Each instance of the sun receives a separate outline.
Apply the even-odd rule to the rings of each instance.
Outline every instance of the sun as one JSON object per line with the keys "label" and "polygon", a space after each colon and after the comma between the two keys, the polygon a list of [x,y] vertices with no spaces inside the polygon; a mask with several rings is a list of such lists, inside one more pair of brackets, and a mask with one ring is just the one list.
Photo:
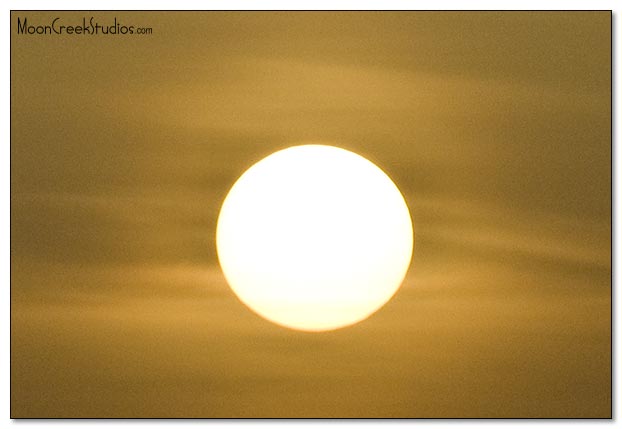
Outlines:
{"label": "sun", "polygon": [[239,299],[258,315],[281,326],[304,331],[326,331],[348,326],[364,320],[385,304],[398,290],[410,265],[413,248],[413,229],[409,210],[401,193],[389,177],[373,163],[350,151],[328,145],[300,145],[278,151],[259,161],[242,174],[226,196],[218,218],[216,240],[219,261],[228,283]]}

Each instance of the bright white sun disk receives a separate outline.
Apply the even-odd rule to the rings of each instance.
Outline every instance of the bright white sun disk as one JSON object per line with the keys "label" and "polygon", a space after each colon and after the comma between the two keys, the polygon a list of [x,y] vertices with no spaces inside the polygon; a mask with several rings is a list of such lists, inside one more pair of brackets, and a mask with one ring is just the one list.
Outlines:
{"label": "bright white sun disk", "polygon": [[389,177],[370,161],[349,151],[326,145],[303,145],[281,150],[256,163],[241,176],[229,192],[222,206],[217,225],[217,247],[219,260],[227,281],[240,300],[261,316],[282,326],[305,331],[325,331],[350,325],[365,319],[385,304],[399,288],[410,264],[413,247],[413,231],[410,215],[403,197]]}

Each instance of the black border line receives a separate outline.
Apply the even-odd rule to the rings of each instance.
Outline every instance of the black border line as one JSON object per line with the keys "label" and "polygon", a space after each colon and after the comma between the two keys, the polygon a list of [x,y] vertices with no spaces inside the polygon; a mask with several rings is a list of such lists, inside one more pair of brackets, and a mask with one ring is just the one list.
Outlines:
{"label": "black border line", "polygon": [[56,12],[60,13],[69,12],[120,12],[118,13],[133,12],[147,13],[156,12],[200,12],[204,13],[225,12],[240,12],[244,13],[263,12],[269,13],[276,12],[291,12],[295,13],[302,12],[352,12],[356,13],[373,12],[415,12],[419,13],[424,12],[462,12],[466,13],[475,12],[554,12],[562,13],[583,12],[614,12],[610,9],[584,9],[562,10],[551,9],[535,10],[531,10],[513,9],[509,10],[501,9],[470,9],[466,10],[460,9],[449,9],[445,10],[441,9],[429,10],[403,9],[365,9],[361,10],[339,9],[302,9],[298,10],[280,9],[264,9],[258,10],[248,9],[244,10],[228,9],[216,10],[174,9],[170,10],[166,9],[154,9],[150,10],[130,9],[126,10],[110,9],[91,9],[87,10],[79,9],[69,9],[65,10],[51,9],[11,9],[10,12]]}
{"label": "black border line", "polygon": [[613,165],[615,158],[615,152],[613,144],[615,130],[613,121],[615,116],[614,114],[615,110],[614,99],[614,87],[615,83],[613,79],[614,54],[613,45],[615,28],[613,25],[613,10],[609,16],[610,28],[609,33],[611,37],[610,45],[609,64],[609,95],[610,99],[609,103],[609,113],[611,116],[611,124],[609,130],[609,134],[611,149],[611,172],[609,176],[611,179],[611,219],[610,227],[611,235],[610,243],[611,261],[609,267],[611,271],[611,276],[609,310],[609,318],[611,325],[609,332],[611,336],[610,342],[611,348],[610,362],[611,368],[611,377],[610,381],[611,389],[611,409],[610,414],[612,420],[615,420],[614,411],[614,404],[615,392],[613,387],[615,380],[615,372],[614,368],[615,364],[614,356],[615,352],[615,339],[613,333],[615,325],[615,315],[613,311],[615,276],[614,254],[615,226],[614,218],[615,206],[615,177],[616,173]]}
{"label": "black border line", "polygon": [[[610,12],[610,163],[611,192],[610,245],[610,269],[611,273],[610,296],[610,367],[611,374],[610,385],[610,417],[509,417],[505,418],[489,417],[419,417],[380,418],[376,417],[366,418],[327,418],[323,417],[307,418],[264,418],[242,417],[219,418],[209,417],[196,418],[192,417],[170,418],[132,417],[128,418],[118,417],[14,417],[10,415],[11,420],[19,422],[54,420],[88,421],[95,420],[131,421],[135,420],[148,421],[174,421],[179,420],[202,421],[244,421],[248,420],[273,421],[312,421],[316,420],[327,421],[365,421],[369,420],[396,421],[410,420],[423,421],[437,420],[450,421],[462,420],[489,421],[522,420],[526,421],[575,420],[601,422],[608,420],[615,421],[614,411],[615,395],[614,347],[615,343],[614,330],[614,306],[615,290],[614,243],[616,230],[614,221],[615,209],[615,181],[614,158],[615,154],[614,139],[614,45],[614,22],[612,9],[574,9],[568,10],[554,9],[532,10],[512,9],[508,10],[492,9],[441,9],[427,10],[405,9],[368,9],[360,10],[338,9],[305,9],[301,10],[273,9],[254,10],[250,9],[237,10],[163,9],[144,10],[136,9],[121,10],[115,9],[94,9],[90,10],[74,9],[59,10],[55,9],[10,9],[9,18],[9,30],[10,34],[9,47],[9,76],[11,82],[12,72],[12,37],[11,25],[14,12],[55,12],[59,13],[74,12],[98,12],[139,13],[162,12],[199,12],[203,13],[226,12],[246,13],[251,12],[292,12],[296,13],[311,12],[425,12],[508,12],[564,13],[581,12]],[[12,414],[12,397],[11,358],[9,358],[9,407]],[[10,303],[9,328],[12,333],[12,281],[10,280]],[[11,162],[12,122],[9,116],[9,132],[10,136],[9,149]],[[12,82],[10,83],[9,97],[12,105],[11,89]],[[11,217],[11,205],[9,200],[9,221]],[[12,275],[10,262],[9,267],[10,279]],[[11,186],[11,170],[8,178]],[[11,357],[11,343],[8,350]]]}

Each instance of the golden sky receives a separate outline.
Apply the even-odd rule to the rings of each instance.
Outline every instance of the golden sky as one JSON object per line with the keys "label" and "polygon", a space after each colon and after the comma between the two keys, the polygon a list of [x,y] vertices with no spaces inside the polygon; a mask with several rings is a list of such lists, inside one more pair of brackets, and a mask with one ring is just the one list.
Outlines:
{"label": "golden sky", "polygon": [[[611,16],[609,12],[227,13],[11,12],[11,417],[607,417],[611,415],[611,201],[610,60]],[[243,306],[229,289],[218,266],[215,245],[215,222],[226,193],[244,170],[276,150],[302,143],[331,144],[359,153],[381,167],[403,192],[416,232],[413,261],[403,286],[389,303],[370,318],[352,327],[318,334],[290,331],[261,319]],[[48,25],[56,16],[70,26],[92,16],[104,25],[114,21],[154,29],[151,35],[17,35],[17,17],[35,25]]]}

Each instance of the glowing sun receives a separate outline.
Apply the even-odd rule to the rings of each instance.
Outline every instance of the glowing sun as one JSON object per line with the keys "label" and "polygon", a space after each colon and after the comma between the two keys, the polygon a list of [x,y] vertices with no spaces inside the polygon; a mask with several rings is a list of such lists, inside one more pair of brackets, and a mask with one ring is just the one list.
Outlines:
{"label": "glowing sun", "polygon": [[384,172],[368,160],[347,150],[325,145],[301,145],[275,152],[249,168],[237,181],[226,196],[218,218],[216,241],[219,261],[227,281],[240,300],[259,315],[279,325],[298,330],[323,331],[351,325],[365,319],[385,304],[399,288],[410,265],[413,247],[413,228],[407,205],[398,188]]}

